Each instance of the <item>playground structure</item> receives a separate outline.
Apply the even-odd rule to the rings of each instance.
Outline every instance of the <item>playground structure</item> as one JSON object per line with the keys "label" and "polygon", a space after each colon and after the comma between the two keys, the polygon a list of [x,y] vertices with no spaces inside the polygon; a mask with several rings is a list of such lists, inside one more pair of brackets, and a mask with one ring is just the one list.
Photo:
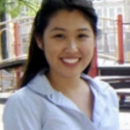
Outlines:
{"label": "playground structure", "polygon": [[[33,17],[22,17],[24,18],[15,19],[7,21],[0,23],[0,28],[4,25],[5,27],[1,29],[0,30],[0,46],[2,41],[1,40],[2,33],[6,32],[7,38],[7,51],[8,49],[9,57],[7,58],[13,58],[18,56],[23,55],[27,53],[28,45],[28,41],[26,40],[30,39],[28,37],[30,33]],[[2,61],[1,51],[2,53],[1,46],[0,48],[0,58]]]}
{"label": "playground structure", "polygon": [[[130,46],[129,48],[130,41],[130,37],[128,37],[128,34],[130,34],[130,24],[123,23],[122,15],[118,15],[116,20],[105,18],[100,18],[99,21],[99,27],[98,25],[99,31],[97,39],[97,47],[95,50],[95,58],[94,63],[92,66],[93,68],[91,72],[91,76],[95,77],[95,75],[99,75],[98,71],[98,67],[105,66],[113,65],[113,67],[116,63],[118,65],[129,64],[130,66]],[[102,63],[106,61],[106,60],[109,61],[113,62],[113,64]],[[100,65],[101,60],[99,59],[103,59],[103,61]]]}
{"label": "playground structure", "polygon": [[[116,20],[105,18],[100,18],[99,21],[98,30],[97,45],[95,49],[94,57],[90,72],[89,73],[90,76],[98,78],[107,82],[111,84],[114,88],[118,90],[124,88],[122,89],[124,90],[116,92],[124,98],[124,95],[130,95],[130,92],[129,92],[123,89],[125,88],[130,89],[130,40],[128,36],[126,35],[130,34],[130,24],[126,23],[123,23],[122,15],[118,15]],[[7,44],[9,55],[8,59],[2,59],[1,55],[0,56],[0,75],[1,91],[4,91],[4,87],[2,85],[2,81],[5,80],[9,80],[12,82],[12,86],[15,86],[16,84],[19,80],[22,74],[22,72],[21,68],[24,68],[25,63],[26,63],[28,48],[29,38],[33,17],[23,17],[25,18],[16,19],[0,23],[0,26],[5,25],[6,25],[6,28],[1,29],[0,32],[0,46],[1,44],[1,34],[5,31],[7,35]],[[3,69],[8,71],[11,75],[10,77],[8,76],[3,75],[2,71]],[[112,62],[112,64],[107,64],[108,61]],[[1,50],[0,49],[0,54],[1,54]],[[102,63],[99,62],[102,60]]]}

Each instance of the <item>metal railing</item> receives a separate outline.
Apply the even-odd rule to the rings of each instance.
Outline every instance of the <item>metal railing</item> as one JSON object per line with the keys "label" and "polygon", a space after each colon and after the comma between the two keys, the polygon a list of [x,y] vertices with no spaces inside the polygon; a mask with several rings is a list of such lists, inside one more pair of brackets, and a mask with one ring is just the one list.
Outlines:
{"label": "metal railing", "polygon": [[7,48],[9,56],[8,58],[17,57],[19,55],[25,54],[27,53],[28,43],[28,36],[29,36],[32,23],[33,17],[25,17],[23,18],[15,19],[0,23],[0,28],[4,25],[4,28],[0,29],[0,59],[2,60],[1,51],[2,53],[1,48],[2,50],[1,45],[2,43],[1,38],[2,34],[5,30],[6,33],[7,41],[8,42],[3,44],[7,44]]}
{"label": "metal railing", "polygon": [[[27,54],[29,42],[28,41],[32,24],[33,18],[34,17],[25,17],[23,18],[15,19],[7,21],[0,23],[0,58],[0,90],[3,91],[4,91],[6,87],[6,89],[12,88],[10,89],[14,88],[14,87],[18,81],[21,75],[21,71],[19,67],[16,66],[22,64],[23,61],[24,63],[26,56],[27,58]],[[5,31],[6,35],[6,43],[3,44],[7,44],[8,58],[6,59],[2,59],[2,49],[1,45],[3,41],[1,39],[2,39],[2,35]],[[2,28],[3,26],[4,24],[4,28]],[[14,66],[16,67],[11,67]],[[24,60],[23,58],[24,56]]]}
{"label": "metal railing", "polygon": [[118,45],[117,30],[117,20],[115,20],[108,18],[100,18],[98,23],[99,33],[97,40],[97,48],[98,54],[109,56],[114,57],[117,59],[118,57]]}
{"label": "metal railing", "polygon": [[98,54],[99,54],[115,57],[115,59],[119,59],[117,60],[118,62],[116,63],[130,63],[130,23],[123,23],[122,15],[118,15],[117,18],[117,19],[103,18],[99,18],[98,26],[99,30],[99,35],[97,39],[97,48]]}

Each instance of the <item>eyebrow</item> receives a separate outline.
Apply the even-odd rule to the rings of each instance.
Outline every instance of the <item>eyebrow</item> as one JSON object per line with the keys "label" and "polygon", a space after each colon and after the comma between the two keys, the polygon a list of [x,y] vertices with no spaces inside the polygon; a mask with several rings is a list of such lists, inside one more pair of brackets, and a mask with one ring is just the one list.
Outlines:
{"label": "eyebrow", "polygon": [[65,31],[65,29],[64,28],[56,27],[50,30],[52,31],[50,32],[55,31]]}
{"label": "eyebrow", "polygon": [[82,29],[78,29],[78,31],[85,31],[89,32],[91,31],[87,28],[80,28]]}
{"label": "eyebrow", "polygon": [[[54,27],[56,28],[51,29],[51,32],[56,31],[66,31],[66,29],[58,27]],[[81,28],[77,30],[80,31],[85,31],[89,32],[90,30],[87,28]]]}

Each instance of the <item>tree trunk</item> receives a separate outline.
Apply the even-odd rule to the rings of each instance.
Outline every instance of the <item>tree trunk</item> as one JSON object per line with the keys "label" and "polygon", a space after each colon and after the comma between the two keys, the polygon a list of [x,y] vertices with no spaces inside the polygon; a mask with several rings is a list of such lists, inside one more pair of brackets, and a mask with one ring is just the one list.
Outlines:
{"label": "tree trunk", "polygon": [[[5,31],[4,30],[1,34],[0,38],[1,37],[0,41],[1,39],[0,44],[1,42],[0,48],[1,46],[1,51],[2,59],[4,59],[8,58],[8,54],[7,43],[7,32]],[[0,22],[6,21],[6,16],[5,12],[0,12]],[[6,25],[2,25],[4,26],[0,26],[0,30],[6,27]]]}

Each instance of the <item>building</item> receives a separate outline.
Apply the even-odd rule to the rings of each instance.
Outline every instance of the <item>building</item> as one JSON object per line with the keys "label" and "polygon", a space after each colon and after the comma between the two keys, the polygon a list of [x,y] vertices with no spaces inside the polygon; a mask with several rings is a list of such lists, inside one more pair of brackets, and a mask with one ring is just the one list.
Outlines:
{"label": "building", "polygon": [[97,12],[97,13],[99,16],[100,17],[104,17],[116,19],[118,14],[123,14],[124,16],[125,1],[126,0],[92,0],[95,8]]}

